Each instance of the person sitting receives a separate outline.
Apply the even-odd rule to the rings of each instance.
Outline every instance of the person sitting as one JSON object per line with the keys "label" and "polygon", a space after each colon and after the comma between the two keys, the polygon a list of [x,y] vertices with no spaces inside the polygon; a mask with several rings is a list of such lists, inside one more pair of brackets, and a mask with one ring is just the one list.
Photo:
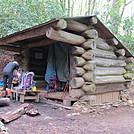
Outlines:
{"label": "person sitting", "polygon": [[4,86],[2,92],[3,97],[7,97],[6,96],[9,98],[10,98],[11,92],[11,88],[13,77],[13,71],[16,75],[17,74],[19,67],[19,66],[18,62],[14,61],[12,62],[10,62],[4,67],[3,72],[3,76]]}

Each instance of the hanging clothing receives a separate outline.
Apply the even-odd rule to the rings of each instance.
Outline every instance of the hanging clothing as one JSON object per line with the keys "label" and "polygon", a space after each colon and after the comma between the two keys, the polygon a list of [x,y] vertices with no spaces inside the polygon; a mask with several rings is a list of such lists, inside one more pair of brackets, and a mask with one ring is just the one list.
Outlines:
{"label": "hanging clothing", "polygon": [[68,55],[69,51],[69,44],[61,42],[57,42],[59,43],[56,43],[52,45],[50,45],[49,50],[47,63],[47,67],[45,76],[45,80],[49,83],[50,83],[50,77],[53,76],[57,76],[58,80],[62,82],[67,82],[69,77],[69,62],[68,58],[69,54]]}

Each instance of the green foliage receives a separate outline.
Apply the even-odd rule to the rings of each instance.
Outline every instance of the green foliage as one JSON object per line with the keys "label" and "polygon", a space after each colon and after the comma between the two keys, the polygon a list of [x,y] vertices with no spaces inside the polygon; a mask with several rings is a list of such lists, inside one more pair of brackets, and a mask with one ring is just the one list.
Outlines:
{"label": "green foliage", "polygon": [[52,19],[66,16],[66,14],[65,9],[63,12],[61,5],[56,2],[51,1],[47,1],[39,0],[41,1],[35,0],[1,0],[0,3],[0,37],[11,34],[18,31],[40,24],[49,20]]}
{"label": "green foliage", "polygon": [[116,5],[114,9],[112,6],[113,5],[108,4],[103,7],[103,10],[99,11],[95,11],[94,13],[98,15],[100,19],[111,31],[122,43],[124,45],[130,50],[133,55],[134,55],[134,26],[133,28],[134,24],[134,17],[127,17],[123,18],[121,15],[120,10],[120,8],[124,2],[124,0],[120,0],[115,3]]}

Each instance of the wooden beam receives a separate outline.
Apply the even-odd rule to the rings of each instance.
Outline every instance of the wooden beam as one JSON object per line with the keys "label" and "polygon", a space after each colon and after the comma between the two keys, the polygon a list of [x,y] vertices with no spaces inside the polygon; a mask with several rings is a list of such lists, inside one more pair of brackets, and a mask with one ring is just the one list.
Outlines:
{"label": "wooden beam", "polygon": [[118,83],[120,84],[113,84],[101,85],[97,85],[96,87],[96,91],[93,93],[88,93],[91,94],[95,94],[106,93],[111,92],[120,91],[125,89],[127,88],[123,85],[125,84],[120,83],[122,84]]}
{"label": "wooden beam", "polygon": [[4,45],[0,45],[0,49],[7,51],[18,52],[16,53],[21,53],[21,49],[22,51],[21,47],[17,47]]}
{"label": "wooden beam", "polygon": [[108,40],[107,38],[107,43],[110,45],[118,45],[119,42],[118,41],[116,38],[109,38]]}
{"label": "wooden beam", "polygon": [[89,25],[94,25],[98,23],[98,19],[94,16],[90,18],[89,21]]}
{"label": "wooden beam", "polygon": [[44,40],[39,41],[27,44],[24,45],[28,45],[29,48],[37,47],[44,46],[58,42],[53,40],[48,39],[44,39]]}
{"label": "wooden beam", "polygon": [[46,32],[46,36],[50,39],[54,40],[68,43],[73,44],[80,45],[82,44],[87,40],[83,37],[75,34],[70,33],[60,30],[57,31],[55,30],[51,27],[49,28],[48,28]]}
{"label": "wooden beam", "polygon": [[88,29],[90,28],[86,25],[81,23],[80,23],[76,21],[72,21],[70,20],[68,21],[67,22],[67,29],[70,30],[78,32],[83,32]]}
{"label": "wooden beam", "polygon": [[96,57],[95,60],[95,62],[97,66],[108,67],[108,66],[111,67],[109,66],[113,67],[117,67],[126,66],[126,64],[125,60],[120,60],[112,59],[100,58]]}
{"label": "wooden beam", "polygon": [[[62,20],[58,20],[50,24],[46,25],[36,26],[32,28],[27,29],[23,31],[13,34],[4,38],[4,36],[0,41],[0,45],[6,44],[10,43],[10,44],[15,42],[25,40],[27,39],[39,37],[44,35],[44,37],[46,33],[46,29],[52,26],[53,27],[56,29],[64,29],[59,26],[59,21],[60,21]],[[60,24],[61,26],[61,21]],[[65,29],[65,26],[64,27]]]}
{"label": "wooden beam", "polygon": [[95,74],[100,76],[113,75],[118,75],[125,74],[126,73],[126,69],[125,71],[124,67],[96,67],[95,70]]}
{"label": "wooden beam", "polygon": [[110,51],[103,50],[99,49],[95,49],[94,52],[95,56],[97,57],[108,58],[113,59],[117,59],[117,57],[114,52]]}
{"label": "wooden beam", "polygon": [[123,76],[121,75],[119,76],[96,76],[96,78],[94,82],[96,85],[100,85],[98,84],[102,85],[101,84],[103,85],[108,84],[112,83],[110,84],[115,83],[121,83],[125,82],[125,80]]}

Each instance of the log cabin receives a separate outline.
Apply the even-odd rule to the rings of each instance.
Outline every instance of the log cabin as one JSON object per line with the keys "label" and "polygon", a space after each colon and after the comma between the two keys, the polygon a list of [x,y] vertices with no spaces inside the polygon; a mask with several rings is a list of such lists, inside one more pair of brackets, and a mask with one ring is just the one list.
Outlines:
{"label": "log cabin", "polygon": [[62,83],[63,87],[61,91],[57,91],[48,93],[45,97],[50,98],[63,100],[63,105],[71,105],[71,102],[76,101],[82,100],[89,101],[89,105],[98,105],[103,103],[108,102],[112,103],[120,99],[120,94],[122,90],[126,90],[131,87],[134,79],[134,58],[130,51],[124,46],[96,16],[85,16],[87,17],[82,17],[64,18],[54,19],[42,24],[20,31],[2,38],[0,38],[0,49],[8,51],[16,52],[15,59],[18,61],[21,68],[26,71],[31,71],[35,73],[35,78],[37,89],[45,90],[48,82],[49,83],[49,79],[52,75],[56,75],[59,81]]}

